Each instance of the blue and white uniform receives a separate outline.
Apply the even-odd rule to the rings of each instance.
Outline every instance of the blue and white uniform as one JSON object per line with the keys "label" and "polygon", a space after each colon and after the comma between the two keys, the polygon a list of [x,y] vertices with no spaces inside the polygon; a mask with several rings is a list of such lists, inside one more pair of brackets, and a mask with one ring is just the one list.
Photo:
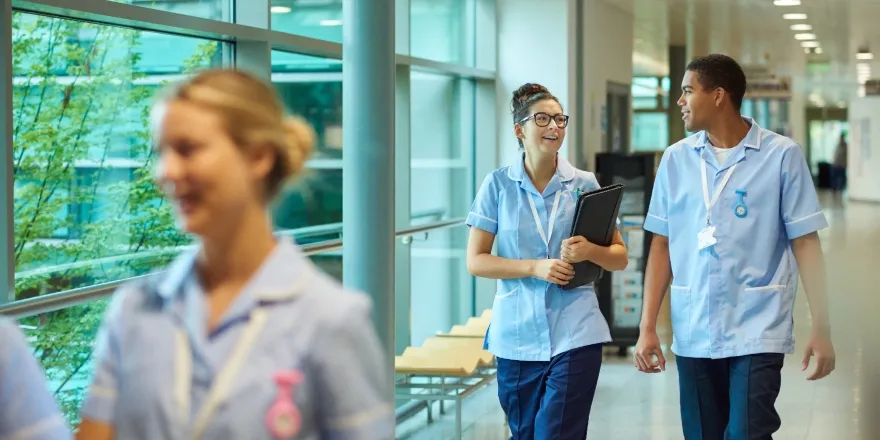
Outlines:
{"label": "blue and white uniform", "polygon": [[67,440],[71,438],[71,433],[52,395],[49,391],[46,378],[41,367],[33,355],[23,334],[14,321],[0,319],[0,439],[33,440]]}
{"label": "blue and white uniform", "polygon": [[[720,163],[704,131],[670,146],[664,153],[657,174],[644,229],[668,238],[673,279],[671,289],[671,309],[674,340],[672,350],[677,356],[682,387],[682,414],[702,411],[705,418],[710,411],[697,403],[698,397],[708,402],[710,390],[702,390],[694,377],[706,374],[728,378],[730,383],[715,384],[731,391],[730,402],[741,401],[740,407],[731,402],[731,438],[745,438],[748,421],[741,421],[750,410],[754,421],[761,418],[759,408],[750,406],[754,400],[747,395],[776,396],[783,355],[794,351],[793,312],[798,281],[798,268],[790,241],[827,227],[802,148],[790,139],[760,128],[752,119],[745,118],[751,127],[744,139]],[[709,438],[723,434],[723,426],[720,432],[704,433]],[[767,417],[779,419],[775,412]],[[714,363],[700,360],[722,360]]]}
{"label": "blue and white uniform", "polygon": [[[493,305],[492,320],[487,336],[488,350],[498,358],[499,396],[515,438],[543,438],[550,433],[563,431],[581,440],[586,436],[587,422],[601,362],[601,344],[611,341],[609,327],[599,308],[594,287],[588,285],[565,291],[558,285],[536,278],[500,279]],[[578,194],[600,188],[593,173],[575,169],[564,157],[558,156],[556,172],[544,190],[539,192],[525,172],[524,156],[520,155],[511,165],[493,171],[485,178],[466,221],[467,225],[494,234],[499,258],[528,260],[559,259],[562,241],[570,234]]]}
{"label": "blue and white uniform", "polygon": [[[137,440],[232,438],[263,439],[388,439],[394,436],[395,420],[388,378],[379,343],[370,320],[370,302],[366,296],[343,291],[337,282],[319,271],[288,239],[282,239],[212,332],[207,332],[208,303],[195,271],[195,252],[180,256],[167,271],[121,289],[114,298],[99,335],[96,348],[97,368],[81,416],[114,426],[117,438]],[[273,435],[273,431],[290,429],[291,417],[274,420],[269,414],[287,395],[298,419],[288,435]],[[294,386],[278,384],[277,375],[293,373],[302,379]]]}

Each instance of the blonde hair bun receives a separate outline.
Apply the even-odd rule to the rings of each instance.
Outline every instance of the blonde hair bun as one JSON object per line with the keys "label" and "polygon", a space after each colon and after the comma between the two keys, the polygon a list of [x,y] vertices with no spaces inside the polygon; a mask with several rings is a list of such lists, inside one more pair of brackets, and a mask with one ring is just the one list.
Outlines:
{"label": "blonde hair bun", "polygon": [[284,123],[284,128],[286,132],[286,164],[283,175],[286,180],[297,176],[304,167],[315,146],[316,134],[312,126],[303,119],[299,117],[288,117]]}

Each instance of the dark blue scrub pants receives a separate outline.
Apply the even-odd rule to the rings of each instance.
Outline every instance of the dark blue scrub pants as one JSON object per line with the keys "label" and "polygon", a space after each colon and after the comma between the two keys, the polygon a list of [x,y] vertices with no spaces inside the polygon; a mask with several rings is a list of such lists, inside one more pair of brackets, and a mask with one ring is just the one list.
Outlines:
{"label": "dark blue scrub pants", "polygon": [[679,376],[681,416],[685,440],[769,440],[781,425],[781,419],[775,408],[775,401],[779,393],[781,384],[781,370],[784,358],[783,354],[759,354],[723,359],[712,359],[675,357]]}
{"label": "dark blue scrub pants", "polygon": [[590,411],[596,388],[602,361],[602,344],[597,344],[579,348],[554,356],[549,362],[535,361],[517,361],[497,358],[498,393],[501,406],[507,417],[513,440],[585,440],[587,433]]}

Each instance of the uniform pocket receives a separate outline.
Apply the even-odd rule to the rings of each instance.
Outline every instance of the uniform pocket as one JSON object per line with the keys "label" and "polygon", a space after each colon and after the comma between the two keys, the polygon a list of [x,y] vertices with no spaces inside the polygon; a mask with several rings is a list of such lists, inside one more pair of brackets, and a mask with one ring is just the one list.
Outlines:
{"label": "uniform pocket", "polygon": [[793,321],[792,314],[794,295],[786,285],[769,285],[758,287],[744,287],[737,299],[734,327],[743,339],[749,340],[760,339],[788,339],[792,337]]}
{"label": "uniform pocket", "polygon": [[691,336],[690,321],[691,311],[690,288],[687,286],[681,286],[671,285],[671,317],[674,339],[681,342],[685,342],[689,341]]}
{"label": "uniform pocket", "polygon": [[519,329],[520,325],[519,310],[519,293],[521,289],[520,285],[510,291],[496,294],[494,299],[492,311],[492,321],[489,330],[489,340],[492,347],[517,347],[519,344]]}

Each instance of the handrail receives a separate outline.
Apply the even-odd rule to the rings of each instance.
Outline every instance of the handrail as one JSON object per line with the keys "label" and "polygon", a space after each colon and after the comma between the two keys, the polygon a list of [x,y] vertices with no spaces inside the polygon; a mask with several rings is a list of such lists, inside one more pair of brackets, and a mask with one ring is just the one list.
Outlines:
{"label": "handrail", "polygon": [[[86,267],[121,261],[132,262],[181,252],[193,248],[194,244],[147,250],[133,253],[114,255],[76,262],[59,264],[17,272],[14,277],[18,280]],[[296,240],[327,235],[334,235],[341,236],[343,226],[342,222],[338,222],[291,229],[276,230],[276,235],[290,237]],[[432,218],[439,221],[444,215],[445,209],[434,209],[412,212],[411,221],[426,218]]]}
{"label": "handrail", "polygon": [[[86,303],[110,296],[122,285],[154,275],[155,274],[147,274],[95,285],[58,292],[24,300],[15,301],[0,307],[0,315],[16,319],[59,310]],[[418,234],[455,227],[463,224],[466,218],[461,218],[438,221],[399,230],[395,233],[395,238],[403,238]],[[299,246],[303,253],[308,256],[340,250],[343,248],[343,240],[336,239]]]}

